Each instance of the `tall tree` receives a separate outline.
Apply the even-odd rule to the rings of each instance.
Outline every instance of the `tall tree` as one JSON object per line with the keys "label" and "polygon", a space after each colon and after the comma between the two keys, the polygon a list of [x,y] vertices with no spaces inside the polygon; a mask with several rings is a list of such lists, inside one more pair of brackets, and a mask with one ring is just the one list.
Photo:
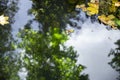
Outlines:
{"label": "tall tree", "polygon": [[32,2],[32,9],[29,10],[29,13],[35,15],[35,20],[36,20],[40,23],[41,23],[43,27],[42,28],[44,32],[47,32],[49,29],[49,27],[54,27],[52,26],[56,27],[65,28],[66,24],[66,23],[70,17],[74,16],[76,14],[75,9],[76,4],[83,3],[86,1],[84,0],[32,0],[33,4]]}
{"label": "tall tree", "polygon": [[17,80],[18,76],[17,75],[17,68],[14,62],[16,62],[16,59],[14,57],[16,56],[13,56],[14,52],[13,52],[14,50],[12,46],[13,38],[12,39],[11,28],[11,23],[15,22],[14,21],[14,16],[17,11],[18,8],[17,7],[18,0],[11,0],[11,2],[8,1],[10,0],[0,0],[0,15],[1,15],[5,14],[4,15],[9,17],[9,24],[3,25],[0,24],[0,80]]}
{"label": "tall tree", "polygon": [[61,33],[59,29],[60,28],[51,28],[49,32],[46,33],[46,35],[44,35],[38,32],[31,29],[21,31],[21,34],[19,35],[22,39],[22,41],[19,45],[19,47],[25,50],[22,57],[23,61],[22,63],[24,67],[28,70],[28,73],[27,80],[61,80],[88,80],[88,75],[81,74],[81,72],[84,68],[85,67],[79,64],[77,66],[76,61],[77,61],[76,58],[77,58],[76,51],[74,51],[72,47],[67,48],[64,44],[64,43],[67,39],[67,35],[63,32]]}

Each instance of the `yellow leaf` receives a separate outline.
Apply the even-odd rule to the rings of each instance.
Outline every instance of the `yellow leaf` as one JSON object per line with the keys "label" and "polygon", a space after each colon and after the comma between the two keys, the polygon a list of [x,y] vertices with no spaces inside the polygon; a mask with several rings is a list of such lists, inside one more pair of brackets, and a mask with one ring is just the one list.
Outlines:
{"label": "yellow leaf", "polygon": [[120,6],[120,2],[115,2],[115,6],[118,7]]}
{"label": "yellow leaf", "polygon": [[112,0],[112,3],[114,3],[118,2],[118,0]]}
{"label": "yellow leaf", "polygon": [[91,3],[99,3],[99,0],[90,0]]}
{"label": "yellow leaf", "polygon": [[109,20],[110,19],[114,19],[116,17],[113,15],[108,15]]}
{"label": "yellow leaf", "polygon": [[89,8],[90,7],[94,7],[92,8],[98,9],[99,7],[98,3],[88,3]]}
{"label": "yellow leaf", "polygon": [[3,25],[10,23],[8,21],[9,17],[2,15],[0,17],[0,24]]}
{"label": "yellow leaf", "polygon": [[76,5],[76,9],[77,7],[79,9],[80,7],[83,11],[87,11],[87,10],[85,6],[85,4],[80,4],[82,5]]}
{"label": "yellow leaf", "polygon": [[86,6],[83,4],[79,5],[76,5],[76,8],[81,8]]}
{"label": "yellow leaf", "polygon": [[109,25],[113,27],[115,27],[116,24],[115,23],[112,19],[116,18],[115,17],[114,15],[104,16],[106,15],[100,15],[102,16],[98,16],[98,19],[105,24]]}
{"label": "yellow leaf", "polygon": [[74,32],[74,30],[72,29],[68,30],[66,30],[66,33],[69,34]]}
{"label": "yellow leaf", "polygon": [[114,26],[111,27],[116,30],[118,29],[118,28]]}
{"label": "yellow leaf", "polygon": [[99,5],[96,3],[88,3],[88,7],[89,5],[88,9],[87,7],[88,15],[90,15],[98,14]]}
{"label": "yellow leaf", "polygon": [[100,15],[102,16],[98,16],[98,19],[102,22],[106,24],[107,23],[107,19],[105,15]]}
{"label": "yellow leaf", "polygon": [[110,20],[106,23],[111,26],[115,26],[115,22],[111,20]]}

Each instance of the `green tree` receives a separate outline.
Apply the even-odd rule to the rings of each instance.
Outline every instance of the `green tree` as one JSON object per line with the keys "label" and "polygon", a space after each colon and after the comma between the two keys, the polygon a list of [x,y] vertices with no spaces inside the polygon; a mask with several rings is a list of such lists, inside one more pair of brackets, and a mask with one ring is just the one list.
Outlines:
{"label": "green tree", "polygon": [[84,0],[32,0],[33,4],[32,2],[32,7],[29,11],[29,14],[31,14],[35,16],[35,20],[42,24],[43,27],[42,28],[44,32],[47,32],[49,29],[49,27],[54,27],[52,26],[56,27],[55,26],[62,28],[65,28],[66,24],[66,23],[68,20],[70,18],[74,16],[75,16],[76,12],[75,13],[75,8],[76,4],[82,3],[86,1]]}
{"label": "green tree", "polygon": [[[109,55],[109,56],[113,56],[112,60],[110,60],[112,61],[108,63],[112,66],[112,68],[119,72],[120,75],[120,40],[119,40],[115,43],[118,47],[114,50],[111,50],[110,54]],[[120,76],[119,74],[118,80],[120,80]]]}
{"label": "green tree", "polygon": [[81,72],[85,67],[81,65],[77,64],[79,65],[76,64],[77,59],[76,61],[77,54],[76,56],[76,51],[74,51],[72,47],[66,48],[68,47],[64,46],[64,42],[68,39],[66,34],[64,32],[60,32],[59,28],[51,28],[49,32],[48,32],[44,35],[40,33],[37,31],[31,30],[33,29],[28,29],[22,30],[20,34],[18,35],[22,38],[22,42],[18,44],[21,49],[25,49],[25,52],[20,55],[22,55],[23,63],[24,68],[25,66],[28,71],[28,73],[27,80],[88,80],[88,75],[81,74]]}
{"label": "green tree", "polygon": [[[0,25],[0,80],[18,80],[18,78],[17,74],[18,68],[15,63],[17,58],[15,60],[14,56],[15,57],[18,55],[14,55],[14,48],[12,46],[14,40],[13,40],[11,32],[11,24],[12,23],[14,22],[14,16],[18,8],[17,7],[18,0],[14,1],[16,0],[11,0],[11,1],[10,3],[9,0],[0,0],[0,15],[4,14],[5,15],[9,17],[9,22],[10,24],[2,25]],[[9,3],[8,5],[8,1]]]}

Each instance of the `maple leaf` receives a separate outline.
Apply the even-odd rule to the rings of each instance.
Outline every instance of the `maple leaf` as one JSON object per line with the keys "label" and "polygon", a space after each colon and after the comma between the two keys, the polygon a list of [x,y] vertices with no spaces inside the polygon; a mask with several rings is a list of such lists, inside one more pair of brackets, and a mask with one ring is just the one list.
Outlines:
{"label": "maple leaf", "polygon": [[87,7],[88,15],[90,15],[98,14],[99,5],[96,3],[88,3],[88,7],[89,5],[88,9]]}
{"label": "maple leaf", "polygon": [[98,19],[105,24],[112,26],[112,28],[115,28],[116,25],[114,21],[112,20],[116,17],[113,15],[106,16],[104,15],[100,15],[102,16],[98,16]]}
{"label": "maple leaf", "polygon": [[3,25],[10,23],[8,21],[9,17],[2,15],[0,17],[0,24]]}
{"label": "maple leaf", "polygon": [[107,19],[105,15],[100,15],[102,16],[98,16],[98,19],[102,22],[106,24],[107,23]]}

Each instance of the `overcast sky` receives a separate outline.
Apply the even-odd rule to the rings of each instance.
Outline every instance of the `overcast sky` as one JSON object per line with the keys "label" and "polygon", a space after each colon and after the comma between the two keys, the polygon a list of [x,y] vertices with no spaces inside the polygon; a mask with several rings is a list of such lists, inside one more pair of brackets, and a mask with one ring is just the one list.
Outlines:
{"label": "overcast sky", "polygon": [[[84,72],[89,74],[90,80],[116,80],[116,78],[118,74],[115,70],[112,69],[110,65],[108,65],[109,60],[110,62],[110,57],[109,59],[108,55],[111,49],[117,47],[114,43],[115,42],[119,39],[120,39],[120,31],[116,30],[110,30],[108,31],[103,24],[95,23],[97,22],[93,23],[92,24],[89,20],[84,23],[85,24],[79,24],[83,27],[81,28],[83,29],[75,31],[70,37],[70,41],[69,39],[66,44],[67,46],[71,46],[71,45],[73,46],[76,51],[77,49],[77,51],[79,55],[78,59],[78,63],[80,63],[86,66],[87,67]],[[70,28],[68,29],[71,29],[69,25],[66,25]],[[77,23],[79,23],[78,21]]]}

